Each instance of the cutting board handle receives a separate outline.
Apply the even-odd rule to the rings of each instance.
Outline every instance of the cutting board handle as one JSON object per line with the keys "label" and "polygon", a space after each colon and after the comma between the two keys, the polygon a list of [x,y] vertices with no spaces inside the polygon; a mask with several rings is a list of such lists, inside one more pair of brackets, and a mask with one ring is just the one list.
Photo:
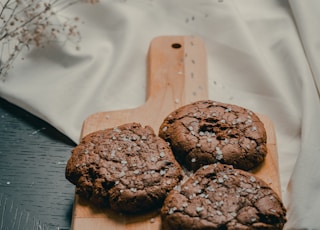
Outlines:
{"label": "cutting board handle", "polygon": [[117,126],[125,123],[138,122],[144,125],[150,125],[156,132],[164,119],[169,113],[183,105],[199,100],[208,99],[207,78],[207,62],[205,48],[203,41],[199,37],[177,36],[161,36],[153,39],[150,44],[147,59],[147,87],[146,92],[147,98],[145,104],[137,108],[117,111],[100,112],[93,114],[86,119],[83,124],[81,138],[92,132],[103,129]]}
{"label": "cutting board handle", "polygon": [[166,96],[165,100],[161,99],[161,100],[175,104],[174,107],[193,102],[194,101],[202,99],[207,99],[208,95],[207,84],[207,64],[205,48],[202,40],[198,37],[178,36],[161,36],[155,38],[151,41],[148,54],[147,73],[147,99]]}

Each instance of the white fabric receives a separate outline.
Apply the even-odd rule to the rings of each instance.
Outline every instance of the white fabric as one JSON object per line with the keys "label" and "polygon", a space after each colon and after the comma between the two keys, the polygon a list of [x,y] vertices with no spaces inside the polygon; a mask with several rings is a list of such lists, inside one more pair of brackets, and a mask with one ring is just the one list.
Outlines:
{"label": "white fabric", "polygon": [[275,123],[277,138],[281,181],[283,196],[288,212],[287,229],[319,229],[320,197],[317,193],[320,188],[320,172],[316,169],[320,163],[320,123],[318,119],[320,115],[319,93],[320,85],[320,29],[317,24],[320,20],[320,0],[290,0],[191,0],[103,0],[96,6],[80,5],[69,9],[67,14],[78,16],[86,23],[81,26],[82,39],[80,51],[76,51],[70,46],[58,46],[41,49],[32,49],[27,53],[24,61],[17,61],[7,80],[0,83],[0,96],[16,104],[47,121],[78,143],[82,122],[87,116],[96,112],[132,108],[143,104],[145,100],[146,71],[145,66],[146,55],[151,38],[161,35],[196,35],[204,40],[208,52],[209,91],[210,99],[240,105],[269,116]]}

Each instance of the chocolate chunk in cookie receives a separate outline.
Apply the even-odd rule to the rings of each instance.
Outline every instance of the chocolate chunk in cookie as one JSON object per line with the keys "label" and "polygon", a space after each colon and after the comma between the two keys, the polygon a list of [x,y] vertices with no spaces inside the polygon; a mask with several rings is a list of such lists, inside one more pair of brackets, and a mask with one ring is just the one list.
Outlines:
{"label": "chocolate chunk in cookie", "polygon": [[249,170],[260,164],[264,159],[267,153],[266,142],[267,138],[266,131],[263,124],[255,113],[239,106],[217,102],[209,100],[205,100],[189,104],[174,111],[163,121],[159,131],[159,136],[169,143],[178,161],[189,169],[195,170],[204,165],[218,162],[232,165],[236,168]]}
{"label": "chocolate chunk in cookie", "polygon": [[172,190],[165,200],[161,210],[161,214],[163,229],[186,230],[190,229],[194,230],[211,229],[241,229],[246,230],[271,229],[273,230],[282,229],[286,221],[286,211],[279,197],[265,182],[248,172],[238,169],[234,169],[231,165],[219,164],[210,164],[202,167],[193,174],[189,178],[179,189]]}
{"label": "chocolate chunk in cookie", "polygon": [[156,136],[152,128],[148,126],[144,127],[137,123],[131,123],[122,125],[117,127],[99,131],[90,134],[83,138],[79,145],[74,148],[66,167],[66,178],[76,186],[77,193],[96,203],[108,205],[114,210],[128,213],[144,211],[160,207],[168,192],[179,182],[182,177],[182,171],[167,143],[162,139]]}

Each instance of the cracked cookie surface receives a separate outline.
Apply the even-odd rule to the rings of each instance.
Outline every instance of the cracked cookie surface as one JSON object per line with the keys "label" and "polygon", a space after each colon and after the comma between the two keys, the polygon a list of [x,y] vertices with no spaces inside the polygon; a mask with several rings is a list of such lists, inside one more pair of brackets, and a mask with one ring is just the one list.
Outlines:
{"label": "cracked cookie surface", "polygon": [[171,191],[165,200],[161,210],[161,214],[163,229],[168,230],[172,229],[179,230],[186,230],[191,229],[195,230],[206,229],[240,229],[244,230],[265,229],[281,230],[286,222],[286,211],[279,197],[265,182],[248,172],[238,169],[234,169],[231,165],[219,164],[210,164],[202,167],[198,170],[184,183],[178,188]]}
{"label": "cracked cookie surface", "polygon": [[190,170],[195,170],[204,165],[220,162],[220,163],[233,165],[235,168],[239,168],[245,170],[249,170],[259,165],[264,159],[267,153],[267,149],[266,145],[267,137],[265,127],[256,114],[249,110],[235,105],[222,103],[209,100],[202,100],[179,108],[171,113],[163,122],[159,130],[159,136],[169,142],[174,154],[179,162]]}
{"label": "cracked cookie surface", "polygon": [[144,211],[160,207],[167,193],[179,182],[182,177],[182,171],[167,143],[162,139],[156,136],[152,128],[148,126],[143,127],[137,123],[129,123],[117,127],[99,131],[90,134],[83,138],[79,144],[72,150],[72,154],[67,163],[66,170],[66,178],[72,183],[76,185],[76,192],[80,195],[98,204],[108,205],[114,210],[127,213],[138,212]]}

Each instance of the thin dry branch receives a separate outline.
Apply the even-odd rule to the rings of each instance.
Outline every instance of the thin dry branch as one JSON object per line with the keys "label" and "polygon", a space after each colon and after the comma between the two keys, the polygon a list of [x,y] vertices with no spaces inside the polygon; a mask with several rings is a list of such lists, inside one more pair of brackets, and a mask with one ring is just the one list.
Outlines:
{"label": "thin dry branch", "polygon": [[7,77],[8,71],[12,68],[14,60],[18,57],[23,49],[28,49],[33,46],[42,47],[53,41],[72,41],[77,49],[81,36],[77,24],[79,20],[66,17],[60,17],[60,14],[66,9],[78,3],[97,3],[97,0],[75,0],[71,1],[67,0],[0,0],[0,5],[2,8],[0,12],[0,79],[5,81]]}

